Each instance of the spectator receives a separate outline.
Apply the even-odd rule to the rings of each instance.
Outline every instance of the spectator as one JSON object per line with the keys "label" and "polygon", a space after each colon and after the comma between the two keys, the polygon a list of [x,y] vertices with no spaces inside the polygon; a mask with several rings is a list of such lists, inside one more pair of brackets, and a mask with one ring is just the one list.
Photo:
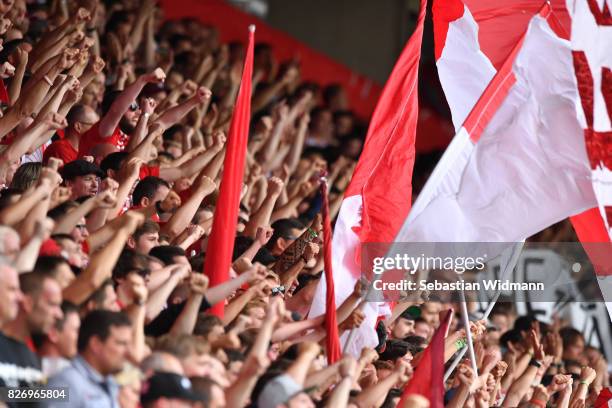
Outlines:
{"label": "spectator", "polygon": [[[101,0],[50,1],[0,0],[0,153],[0,386],[69,386],[70,403],[49,402],[50,406],[131,408],[175,406],[232,408],[333,407],[396,407],[404,389],[427,360],[424,353],[440,324],[440,314],[450,309],[458,317],[459,303],[405,297],[375,323],[366,318],[365,286],[360,282],[351,290],[337,281],[337,323],[341,336],[365,324],[376,326],[369,341],[376,349],[363,346],[360,354],[327,365],[325,317],[308,316],[325,269],[320,174],[327,172],[330,218],[338,214],[362,149],[367,124],[351,110],[348,90],[336,82],[303,82],[300,61],[276,61],[278,53],[269,42],[256,44],[249,130],[242,185],[224,186],[226,143],[241,82],[245,44],[225,44],[218,28],[193,18],[166,19],[156,1]],[[468,302],[478,374],[463,360],[444,384],[446,407],[590,407],[610,384],[609,364],[599,344],[556,315],[547,325],[534,315],[520,316],[502,297],[485,322],[475,301]],[[210,287],[203,265],[218,255],[208,244],[213,227],[231,229],[233,249],[229,279]],[[454,318],[439,354],[446,366],[468,343],[461,319]],[[220,193],[240,188],[236,227],[219,224]],[[436,152],[419,156],[413,178],[415,197],[442,153]],[[561,223],[538,236],[558,240],[575,240],[570,224]],[[405,407],[427,407],[428,403],[420,395],[409,395]],[[220,305],[224,314],[212,313]]]}
{"label": "spectator", "polygon": [[[62,318],[61,301],[61,288],[51,275],[41,273],[31,272],[19,275],[19,283],[17,287],[11,280],[5,281],[5,291],[15,293],[15,287],[22,289],[23,296],[20,300],[17,315],[15,319],[3,325],[2,343],[0,361],[12,369],[4,371],[2,379],[4,386],[14,387],[40,385],[45,381],[38,358],[33,351],[32,336],[48,334],[58,320]],[[12,268],[5,266],[2,271],[11,274]],[[6,314],[15,313],[12,309]]]}
{"label": "spectator", "polygon": [[82,320],[78,338],[78,355],[67,368],[50,378],[49,387],[70,387],[70,406],[102,406],[112,407],[117,406],[119,389],[112,375],[116,374],[122,370],[131,342],[131,323],[127,316],[119,312],[101,311],[92,311]]}
{"label": "spectator", "polygon": [[56,321],[55,326],[45,335],[40,338],[37,345],[38,354],[42,357],[42,371],[47,378],[59,373],[61,370],[70,365],[70,360],[74,358],[77,354],[77,343],[79,330],[81,322],[78,309],[75,305],[65,302],[62,305],[63,318]]}
{"label": "spectator", "polygon": [[74,199],[85,196],[95,196],[98,192],[98,178],[105,176],[102,171],[94,164],[82,159],[80,159],[65,164],[62,169],[61,173],[66,183],[71,189],[71,198]]}

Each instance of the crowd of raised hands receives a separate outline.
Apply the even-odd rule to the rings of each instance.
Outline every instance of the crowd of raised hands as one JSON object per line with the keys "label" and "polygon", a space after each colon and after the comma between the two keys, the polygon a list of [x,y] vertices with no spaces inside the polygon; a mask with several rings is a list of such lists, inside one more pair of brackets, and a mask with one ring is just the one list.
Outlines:
{"label": "crowd of raised hands", "polygon": [[[330,218],[336,217],[363,144],[364,124],[351,112],[342,87],[302,81],[298,61],[276,62],[269,44],[255,45],[251,125],[229,281],[212,287],[203,271],[208,239],[212,227],[232,113],[241,78],[245,44],[221,44],[217,30],[194,19],[166,21],[156,1],[55,0],[51,1],[0,0],[0,113],[0,385],[10,387],[68,387],[71,407],[193,406],[198,407],[395,407],[439,323],[438,313],[454,305],[422,300],[398,304],[390,317],[378,323],[379,344],[330,365],[326,363],[324,316],[309,317],[309,310],[324,268],[320,178],[325,173],[330,190]],[[536,323],[505,309],[496,311],[487,322],[473,322],[478,374],[469,361],[461,363],[445,385],[447,407],[532,406],[591,407],[599,391],[610,384],[607,363],[598,350],[586,347],[581,334],[570,328]],[[337,307],[337,319],[341,336],[364,324],[363,285],[358,282],[352,294]],[[454,324],[446,339],[444,359],[448,362],[466,345],[465,332]],[[414,394],[405,399],[404,407],[427,407],[427,401]],[[223,317],[212,316],[208,309],[222,302]]]}

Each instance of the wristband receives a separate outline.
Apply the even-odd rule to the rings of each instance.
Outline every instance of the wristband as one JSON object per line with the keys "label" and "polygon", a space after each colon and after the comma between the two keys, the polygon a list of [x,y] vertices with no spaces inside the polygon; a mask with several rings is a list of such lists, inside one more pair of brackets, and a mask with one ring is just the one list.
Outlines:
{"label": "wristband", "polygon": [[546,408],[546,401],[535,399],[531,399],[529,402],[529,403],[537,406],[540,408]]}
{"label": "wristband", "polygon": [[532,358],[529,363],[530,366],[534,366],[538,368],[541,368],[542,366],[542,362],[537,360],[534,358]]}
{"label": "wristband", "polygon": [[590,385],[589,382],[588,382],[584,380],[580,380],[579,383],[580,384],[586,385],[588,386]]}
{"label": "wristband", "polygon": [[464,339],[458,339],[455,343],[456,348],[459,350],[460,350],[466,346],[467,345],[467,341]]}
{"label": "wristband", "polygon": [[310,235],[310,239],[313,239],[318,237],[318,234],[313,230],[309,227],[308,226],[307,231],[308,231]]}

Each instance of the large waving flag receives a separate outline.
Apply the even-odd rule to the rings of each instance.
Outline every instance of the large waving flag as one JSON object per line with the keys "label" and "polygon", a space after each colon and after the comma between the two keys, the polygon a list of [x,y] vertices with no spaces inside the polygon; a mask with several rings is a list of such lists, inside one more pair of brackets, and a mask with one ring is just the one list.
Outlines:
{"label": "large waving flag", "polygon": [[[603,220],[603,229],[607,234],[598,241],[612,240],[612,16],[610,10],[612,2],[608,1],[586,0],[567,2],[573,22],[571,33],[572,53],[581,105],[578,115],[583,132],[592,175],[592,181],[597,203],[597,209],[591,218]],[[601,277],[599,283],[607,303],[609,313],[612,318],[612,271],[604,267],[596,270]],[[611,251],[609,246],[599,247],[595,254],[589,253],[594,262],[605,266],[609,265]]]}
{"label": "large waving flag", "polygon": [[557,36],[547,21],[551,18],[550,6],[546,4],[539,15],[533,17],[527,29],[477,101],[415,203],[406,222],[398,235],[397,241],[434,242],[518,242],[567,217],[593,207],[596,202],[590,179],[590,171],[580,125],[576,116],[578,100],[569,42]]}
{"label": "large waving flag", "polygon": [[[235,235],[246,152],[250,117],[250,107],[253,61],[254,34],[255,26],[249,26],[249,38],[240,87],[229,130],[222,179],[211,232],[208,243],[205,260],[204,271],[210,278],[210,286],[213,287],[228,280]],[[212,314],[222,317],[224,310],[224,304],[220,302],[211,308]]]}
{"label": "large waving flag", "polygon": [[[410,210],[415,137],[418,114],[418,70],[426,5],[426,0],[421,0],[420,11],[415,30],[399,58],[386,84],[371,120],[364,148],[341,206],[335,228],[332,245],[333,251],[333,271],[337,305],[345,300],[352,292],[356,281],[361,277],[360,244],[367,242],[392,242]],[[365,319],[353,340],[344,351],[357,355],[363,347],[373,347],[379,343],[374,327],[378,316],[388,313],[388,308],[384,303],[367,302],[364,307]],[[325,312],[325,281],[321,280],[312,303],[310,315],[315,317]]]}
{"label": "large waving flag", "polygon": [[[539,0],[521,1],[510,1],[490,7],[490,3],[479,0],[465,0],[465,4],[458,0],[438,0],[434,3],[433,12],[437,64],[439,75],[451,110],[455,127],[459,130],[471,109],[502,65],[504,58],[509,55],[512,47],[519,43],[531,17],[542,4]],[[581,42],[592,47],[611,47],[601,36],[601,29],[596,30],[597,24],[593,24],[598,18],[589,17],[588,12],[594,10],[596,1],[576,2],[580,7],[569,5],[569,10],[574,14],[570,17],[564,1],[554,0],[546,7],[547,22],[556,35],[563,39],[569,39],[572,32],[572,42],[575,43],[576,33],[582,34],[584,39],[598,39],[598,41],[587,40]],[[578,236],[596,267],[597,272],[600,276],[612,273],[605,267],[610,241],[608,230],[604,224],[605,209],[594,207],[570,217]],[[605,6],[598,15],[605,15]],[[611,54],[603,52],[600,56],[608,56]],[[607,291],[602,285],[602,289],[605,297]],[[609,245],[592,244],[604,242]],[[590,24],[589,29],[585,29],[585,24]],[[582,20],[576,15],[583,15]]]}

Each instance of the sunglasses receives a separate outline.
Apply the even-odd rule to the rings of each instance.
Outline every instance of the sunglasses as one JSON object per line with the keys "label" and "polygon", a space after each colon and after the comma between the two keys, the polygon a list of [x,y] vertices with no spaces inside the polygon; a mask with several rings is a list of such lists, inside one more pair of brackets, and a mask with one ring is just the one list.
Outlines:
{"label": "sunglasses", "polygon": [[138,103],[134,102],[130,104],[129,109],[133,112],[138,110],[139,108],[139,107]]}
{"label": "sunglasses", "polygon": [[282,286],[278,286],[271,289],[271,296],[275,296],[280,295],[285,293],[285,287],[281,285]]}

